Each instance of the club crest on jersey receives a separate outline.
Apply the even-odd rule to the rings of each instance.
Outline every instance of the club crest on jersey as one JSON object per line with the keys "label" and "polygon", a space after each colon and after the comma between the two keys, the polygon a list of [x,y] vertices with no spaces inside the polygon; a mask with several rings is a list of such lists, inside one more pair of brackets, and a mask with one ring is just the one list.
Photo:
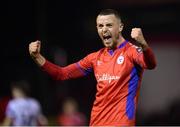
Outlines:
{"label": "club crest on jersey", "polygon": [[124,61],[124,56],[120,55],[117,59],[117,64],[122,64]]}

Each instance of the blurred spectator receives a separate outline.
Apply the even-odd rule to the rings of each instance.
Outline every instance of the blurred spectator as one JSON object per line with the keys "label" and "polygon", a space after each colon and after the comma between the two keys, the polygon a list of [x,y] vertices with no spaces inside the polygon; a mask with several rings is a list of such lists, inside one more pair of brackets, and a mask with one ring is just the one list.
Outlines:
{"label": "blurred spectator", "polygon": [[29,97],[30,90],[29,88],[29,84],[25,81],[20,81],[16,82],[13,82],[11,88],[13,99],[9,101],[9,102],[6,109],[6,117],[4,121],[3,125],[8,126],[12,125],[13,126],[30,126],[43,125],[47,125],[47,120],[43,114],[41,113],[41,109],[40,105],[37,100],[34,99]]}
{"label": "blurred spectator", "polygon": [[62,111],[61,115],[60,113],[58,117],[58,122],[60,126],[81,126],[86,124],[86,118],[84,114],[78,111],[78,105],[76,101],[74,99],[70,98],[68,99],[66,99],[63,104]]}

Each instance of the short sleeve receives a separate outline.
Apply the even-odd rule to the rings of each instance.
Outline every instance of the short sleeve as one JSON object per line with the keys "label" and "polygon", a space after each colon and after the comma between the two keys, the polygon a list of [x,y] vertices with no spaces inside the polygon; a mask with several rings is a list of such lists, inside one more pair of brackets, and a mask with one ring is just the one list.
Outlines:
{"label": "short sleeve", "polygon": [[10,118],[14,118],[15,116],[15,111],[13,110],[13,106],[11,102],[12,101],[10,101],[7,106],[6,111],[6,117]]}

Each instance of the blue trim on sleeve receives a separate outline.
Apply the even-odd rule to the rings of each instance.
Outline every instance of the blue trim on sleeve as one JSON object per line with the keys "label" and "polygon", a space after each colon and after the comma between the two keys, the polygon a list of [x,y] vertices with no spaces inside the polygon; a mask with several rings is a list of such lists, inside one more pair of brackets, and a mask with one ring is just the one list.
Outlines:
{"label": "blue trim on sleeve", "polygon": [[135,66],[132,70],[130,76],[131,74],[130,80],[128,86],[128,93],[126,105],[126,114],[128,118],[129,119],[133,119],[135,115],[135,104],[134,100],[137,90],[139,80],[138,71],[136,67]]}
{"label": "blue trim on sleeve", "polygon": [[92,68],[83,69],[80,65],[81,64],[77,63],[76,64],[79,69],[85,76],[92,72]]}

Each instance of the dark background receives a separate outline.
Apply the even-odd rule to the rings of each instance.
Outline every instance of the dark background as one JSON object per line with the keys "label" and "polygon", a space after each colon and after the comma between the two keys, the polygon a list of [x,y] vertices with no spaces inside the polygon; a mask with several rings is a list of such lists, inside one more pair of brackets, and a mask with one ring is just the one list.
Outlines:
{"label": "dark background", "polygon": [[[96,17],[102,9],[110,8],[115,9],[120,12],[124,26],[123,34],[128,40],[132,40],[130,37],[131,28],[135,27],[141,27],[148,42],[153,47],[158,47],[155,52],[161,51],[162,46],[165,44],[179,46],[180,24],[180,18],[179,14],[180,10],[180,4],[179,0],[135,0],[128,0],[124,1],[116,0],[99,0],[93,1],[81,0],[77,1],[61,0],[8,0],[0,2],[1,21],[0,26],[1,35],[0,52],[1,56],[0,67],[1,76],[0,81],[0,97],[9,96],[10,94],[10,83],[13,81],[24,79],[30,82],[32,89],[32,96],[40,101],[44,114],[49,117],[57,115],[61,108],[62,100],[69,96],[75,98],[79,104],[81,111],[87,115],[89,121],[90,111],[94,100],[96,89],[96,82],[93,75],[79,79],[62,82],[53,81],[49,76],[42,72],[32,60],[28,53],[28,46],[31,41],[40,40],[42,41],[42,54],[49,60],[57,64],[63,64],[58,62],[57,57],[57,52],[67,54],[67,62],[65,58],[58,58],[65,61],[63,65],[69,64],[79,60],[88,54],[97,50],[103,47],[101,40],[100,40],[96,31]],[[141,108],[144,102],[140,100],[140,104],[137,115],[137,125],[180,125],[179,121],[180,117],[179,111],[175,111],[177,114],[170,113],[165,110],[166,114],[165,115],[159,114],[141,114]],[[179,102],[173,109],[178,109]],[[146,78],[147,83],[152,81],[150,79]],[[163,80],[163,76],[161,77],[157,80]],[[180,85],[178,79],[176,83]],[[180,53],[178,51],[177,59]],[[177,65],[177,71],[180,70]],[[155,79],[151,79],[156,83]],[[163,74],[163,69],[160,74]],[[140,97],[144,95],[141,93]],[[179,51],[180,47],[176,50]]]}

